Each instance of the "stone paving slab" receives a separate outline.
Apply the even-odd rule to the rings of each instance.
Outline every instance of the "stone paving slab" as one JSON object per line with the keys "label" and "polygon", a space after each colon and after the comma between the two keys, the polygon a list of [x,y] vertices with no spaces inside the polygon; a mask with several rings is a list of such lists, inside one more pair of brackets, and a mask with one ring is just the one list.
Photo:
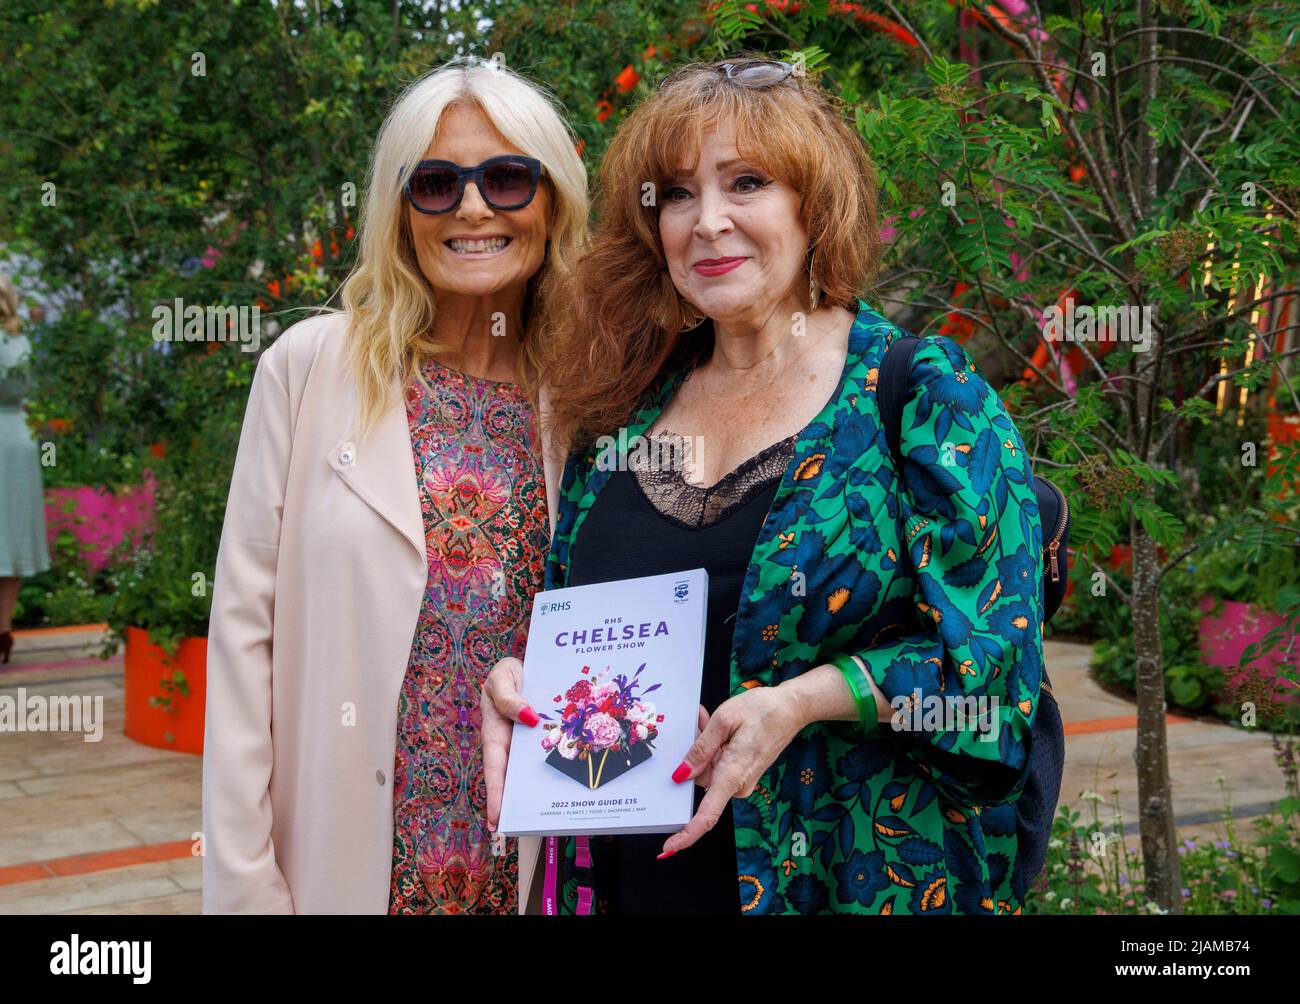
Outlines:
{"label": "stone paving slab", "polygon": [[0,887],[0,914],[59,913],[199,913],[201,906],[199,883],[201,864],[197,857],[173,861],[152,862],[82,875],[60,876]]}
{"label": "stone paving slab", "polygon": [[[103,741],[86,744],[79,733],[0,733],[0,913],[100,913],[179,914],[200,912],[201,862],[187,853],[188,843],[200,826],[201,757],[138,745],[124,736],[121,654],[106,661],[96,658],[102,632],[95,629],[17,637],[12,664],[0,667],[0,695],[16,696],[17,689],[48,695],[89,695],[103,697]],[[1130,846],[1137,846],[1134,703],[1101,688],[1088,675],[1089,646],[1049,640],[1046,647],[1047,666],[1067,730],[1062,800],[1092,819],[1092,805],[1080,797],[1088,790],[1106,798],[1098,817],[1109,825],[1117,799]],[[1214,779],[1221,773],[1230,790],[1235,826],[1240,836],[1250,832],[1252,819],[1283,796],[1281,772],[1275,767],[1270,739],[1214,721],[1170,718],[1167,725],[1171,779],[1180,835],[1220,840],[1224,835],[1222,794]]]}
{"label": "stone paving slab", "polygon": [[[1045,652],[1048,669],[1066,727],[1066,762],[1061,791],[1061,802],[1079,809],[1083,792],[1092,791],[1106,798],[1099,817],[1108,822],[1115,813],[1111,805],[1117,797],[1125,827],[1136,833],[1138,822],[1137,776],[1134,760],[1136,733],[1132,727],[1099,732],[1072,732],[1072,727],[1087,721],[1136,716],[1136,704],[1103,690],[1087,673],[1090,646],[1048,641]],[[1268,811],[1285,794],[1282,773],[1275,764],[1270,734],[1249,732],[1209,718],[1168,722],[1166,727],[1172,796],[1179,827],[1216,821],[1223,812],[1224,798],[1215,776],[1223,774],[1235,816],[1246,818]],[[1083,813],[1085,819],[1092,819],[1090,810]]]}

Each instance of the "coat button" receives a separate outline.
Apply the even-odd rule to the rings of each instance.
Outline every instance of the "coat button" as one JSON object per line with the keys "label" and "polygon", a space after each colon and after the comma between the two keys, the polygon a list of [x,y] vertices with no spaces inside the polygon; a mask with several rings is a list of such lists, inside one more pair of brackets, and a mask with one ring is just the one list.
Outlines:
{"label": "coat button", "polygon": [[355,457],[353,444],[349,442],[344,444],[339,455],[339,462],[344,465],[351,465]]}
{"label": "coat button", "polygon": [[375,775],[377,783],[382,786],[384,785],[386,780],[384,770],[377,770]]}

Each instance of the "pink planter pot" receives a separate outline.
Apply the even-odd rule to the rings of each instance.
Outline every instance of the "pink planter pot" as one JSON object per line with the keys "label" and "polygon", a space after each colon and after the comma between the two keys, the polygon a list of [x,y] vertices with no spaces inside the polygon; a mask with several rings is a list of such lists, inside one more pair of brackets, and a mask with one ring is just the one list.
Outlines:
{"label": "pink planter pot", "polygon": [[[1216,617],[1212,612],[1216,604],[1215,598],[1206,596],[1199,601],[1198,608],[1203,614],[1198,626],[1198,639],[1201,655],[1207,665],[1223,667],[1229,692],[1244,682],[1248,672],[1242,667],[1243,653],[1251,643],[1260,641],[1272,630],[1285,622],[1284,616],[1252,605],[1235,601],[1223,601],[1223,613]],[[1271,682],[1274,700],[1280,703],[1290,703],[1300,700],[1300,690],[1294,684],[1278,675],[1278,666],[1284,663],[1294,664],[1300,653],[1300,636],[1293,634],[1270,652],[1262,654],[1253,664],[1254,670],[1260,674],[1263,680]]]}
{"label": "pink planter pot", "polygon": [[128,488],[116,494],[110,493],[102,486],[84,486],[69,488],[51,488],[45,490],[45,511],[48,543],[52,551],[59,532],[66,529],[76,537],[82,555],[93,573],[106,566],[111,551],[125,539],[137,541],[152,519],[154,511],[154,478],[147,470],[141,485]]}

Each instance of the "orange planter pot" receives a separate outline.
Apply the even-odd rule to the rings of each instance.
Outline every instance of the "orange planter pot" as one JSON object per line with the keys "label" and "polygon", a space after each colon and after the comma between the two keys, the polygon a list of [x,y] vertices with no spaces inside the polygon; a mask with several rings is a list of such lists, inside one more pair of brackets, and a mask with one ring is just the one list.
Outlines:
{"label": "orange planter pot", "polygon": [[[150,641],[146,630],[129,627],[126,632],[124,680],[125,732],[128,737],[143,744],[165,749],[202,754],[205,712],[207,638],[197,637],[183,639],[174,660],[169,660],[161,648]],[[184,673],[189,691],[188,696],[165,690],[161,682],[178,669]],[[150,698],[170,697],[171,707],[150,706]]]}

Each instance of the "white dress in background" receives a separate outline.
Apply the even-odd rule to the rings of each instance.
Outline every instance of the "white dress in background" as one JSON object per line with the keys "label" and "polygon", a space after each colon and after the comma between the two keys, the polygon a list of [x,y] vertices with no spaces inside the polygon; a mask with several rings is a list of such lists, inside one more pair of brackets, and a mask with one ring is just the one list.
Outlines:
{"label": "white dress in background", "polygon": [[29,576],[49,569],[50,561],[46,539],[42,478],[37,444],[27,426],[22,400],[30,387],[30,380],[22,372],[11,372],[25,362],[30,353],[30,343],[26,336],[8,334],[0,330],[0,576]]}

